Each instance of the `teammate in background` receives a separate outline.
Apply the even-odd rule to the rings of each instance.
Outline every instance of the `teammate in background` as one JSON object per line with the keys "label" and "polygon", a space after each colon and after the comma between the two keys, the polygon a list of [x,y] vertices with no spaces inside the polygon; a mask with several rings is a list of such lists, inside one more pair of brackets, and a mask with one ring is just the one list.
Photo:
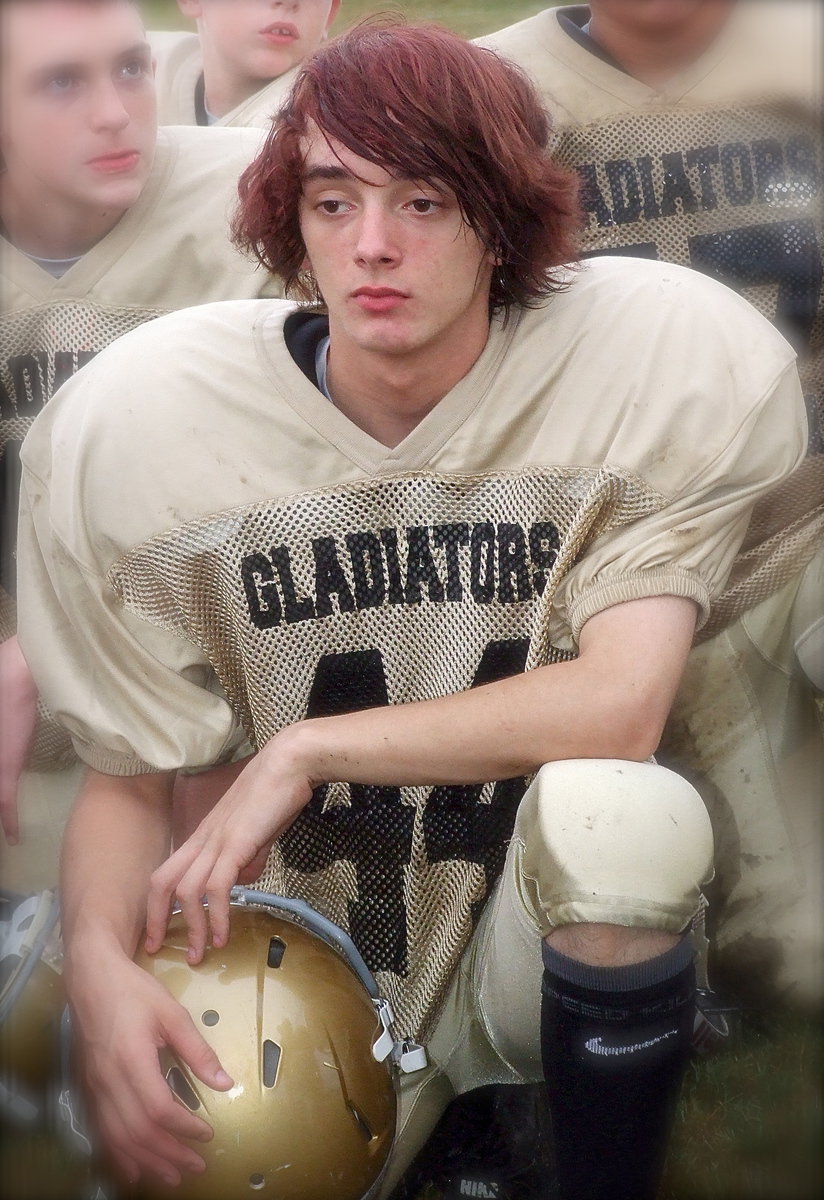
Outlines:
{"label": "teammate in background", "polygon": [[552,150],[557,161],[579,170],[585,214],[582,242],[586,254],[626,254],[668,260],[698,269],[734,287],[774,322],[796,348],[810,423],[809,457],[792,479],[758,505],[729,582],[691,656],[659,756],[697,784],[709,806],[716,840],[715,943],[720,953],[716,978],[748,1001],[781,998],[817,1005],[824,994],[821,939],[824,749],[820,716],[808,681],[799,673],[794,646],[811,658],[824,621],[824,595],[815,587],[815,567],[804,568],[824,539],[824,292],[824,212],[821,107],[821,5],[807,0],[672,0],[592,0],[592,4],[548,10],[480,41],[515,61],[533,78],[553,119]]}
{"label": "teammate in background", "polygon": [[340,7],[340,0],[177,0],[182,15],[197,22],[197,33],[156,31],[149,35],[156,62],[160,124],[268,126],[275,110],[287,94],[301,61],[325,39]]}
{"label": "teammate in background", "polygon": [[[544,1059],[564,1200],[652,1197],[691,1036],[695,981],[690,926],[712,868],[708,818],[696,791],[673,773],[650,763],[694,636],[721,590],[754,502],[804,457],[803,404],[791,348],[748,304],[716,282],[667,264],[605,259],[567,269],[577,217],[571,180],[545,153],[548,126],[538,98],[519,71],[444,30],[361,26],[312,55],[242,187],[238,236],[286,286],[321,306],[264,300],[202,307],[155,321],[113,344],[42,413],[25,442],[21,524],[22,647],[91,772],[67,831],[62,885],[66,978],[101,1136],[124,1175],[155,1174],[172,1184],[203,1165],[194,1145],[210,1130],[171,1096],[158,1066],[158,1046],[170,1044],[212,1088],[231,1088],[232,1061],[220,1064],[182,1009],[131,960],[148,917],[148,948],[160,946],[175,896],[189,925],[190,963],[226,940],[228,889],[241,876],[273,892],[300,896],[347,928],[395,1009],[400,1031],[428,1042],[431,1067],[401,1083],[401,1116],[385,1196],[453,1093],[493,1079],[540,1079]],[[169,859],[171,782],[178,768],[217,762],[242,726],[259,751],[190,839]]]}
{"label": "teammate in background", "polygon": [[11,850],[19,835],[17,782],[31,745],[38,698],[14,635],[15,536],[20,446],[28,427],[59,385],[119,335],[160,314],[204,301],[278,294],[272,279],[230,245],[229,228],[239,176],[258,148],[259,134],[227,129],[212,137],[204,130],[158,131],[151,54],[136,6],[127,0],[7,0],[0,9],[3,57],[0,198],[3,356],[0,365],[0,449],[3,499],[0,682],[2,765],[0,775],[4,887],[23,892],[55,885],[61,830],[82,771],[63,730],[43,722],[21,790],[23,844]]}

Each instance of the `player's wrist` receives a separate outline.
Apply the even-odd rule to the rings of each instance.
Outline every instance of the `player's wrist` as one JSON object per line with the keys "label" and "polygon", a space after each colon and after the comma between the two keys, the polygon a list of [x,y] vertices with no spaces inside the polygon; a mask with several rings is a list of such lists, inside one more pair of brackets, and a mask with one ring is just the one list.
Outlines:
{"label": "player's wrist", "polygon": [[269,741],[261,752],[270,768],[282,776],[284,772],[307,783],[311,790],[338,777],[329,773],[332,758],[322,736],[323,720],[305,720],[285,728]]}
{"label": "player's wrist", "polygon": [[96,923],[92,925],[77,928],[65,939],[63,971],[67,989],[71,994],[76,986],[82,986],[83,981],[96,978],[117,968],[118,964],[131,963],[134,947],[130,946],[130,939],[122,932],[117,931],[107,924]]}

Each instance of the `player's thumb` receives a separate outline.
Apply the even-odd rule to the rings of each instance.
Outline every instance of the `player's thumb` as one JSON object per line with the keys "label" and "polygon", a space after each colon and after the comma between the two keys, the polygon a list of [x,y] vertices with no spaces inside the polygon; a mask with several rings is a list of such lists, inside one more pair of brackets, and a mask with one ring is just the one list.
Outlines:
{"label": "player's thumb", "polygon": [[179,1005],[177,1011],[169,1015],[165,1023],[164,1033],[166,1042],[189,1067],[196,1076],[209,1087],[219,1091],[224,1091],[234,1086],[234,1081],[223,1068],[216,1054],[197,1030],[189,1014]]}

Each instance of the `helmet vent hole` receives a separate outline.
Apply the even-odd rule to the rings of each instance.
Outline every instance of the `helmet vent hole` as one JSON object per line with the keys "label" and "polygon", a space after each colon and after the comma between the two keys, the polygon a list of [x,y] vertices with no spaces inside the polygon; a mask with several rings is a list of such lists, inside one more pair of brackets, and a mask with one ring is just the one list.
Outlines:
{"label": "helmet vent hole", "polygon": [[220,1019],[220,1015],[214,1010],[207,1010],[202,1013],[201,1020],[203,1024],[209,1027],[217,1025]]}
{"label": "helmet vent hole", "polygon": [[167,1073],[166,1080],[174,1094],[182,1101],[184,1105],[192,1111],[196,1111],[200,1106],[200,1102],[193,1088],[179,1067],[172,1066]]}
{"label": "helmet vent hole", "polygon": [[375,1136],[366,1119],[354,1104],[350,1103],[349,1106],[359,1130],[366,1141],[371,1141]]}
{"label": "helmet vent hole", "polygon": [[252,1189],[259,1190],[265,1186],[265,1177],[259,1173],[255,1173],[249,1176],[249,1184]]}
{"label": "helmet vent hole", "polygon": [[267,961],[267,965],[271,968],[280,968],[286,948],[286,945],[281,938],[273,935],[270,939]]}
{"label": "helmet vent hole", "polygon": [[281,1047],[273,1041],[266,1039],[263,1044],[263,1082],[265,1087],[270,1088],[275,1086],[281,1055]]}

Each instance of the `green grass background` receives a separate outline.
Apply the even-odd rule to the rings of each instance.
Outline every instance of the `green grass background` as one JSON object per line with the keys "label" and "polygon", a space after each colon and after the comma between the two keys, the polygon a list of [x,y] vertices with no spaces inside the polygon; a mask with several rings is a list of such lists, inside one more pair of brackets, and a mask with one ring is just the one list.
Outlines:
{"label": "green grass background", "polygon": [[[824,1038],[819,1020],[774,1013],[744,1020],[734,1044],[716,1057],[692,1063],[685,1085],[660,1200],[815,1200],[824,1193],[822,1162],[822,1078]],[[383,4],[370,0],[344,0],[334,31],[339,31],[375,12],[397,12],[412,20],[435,20],[471,38],[493,31],[547,8],[546,0],[418,0]],[[4,1139],[0,1159],[0,1181],[8,1200],[74,1199],[85,1175],[48,1139],[33,1135]],[[146,0],[144,8],[150,28],[187,28],[173,0]],[[435,1192],[424,1200],[438,1200]]]}

